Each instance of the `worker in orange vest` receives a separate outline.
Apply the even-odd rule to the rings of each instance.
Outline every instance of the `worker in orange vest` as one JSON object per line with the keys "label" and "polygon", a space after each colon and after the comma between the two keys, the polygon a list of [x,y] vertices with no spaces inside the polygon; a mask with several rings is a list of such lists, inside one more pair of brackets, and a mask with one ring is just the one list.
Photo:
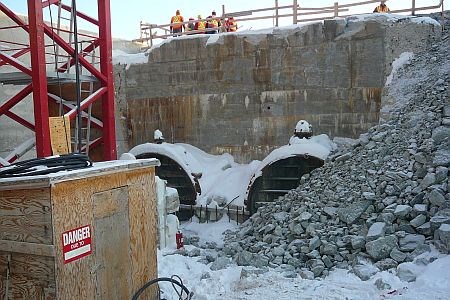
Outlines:
{"label": "worker in orange vest", "polygon": [[196,31],[200,31],[198,33],[200,34],[205,33],[206,23],[206,21],[202,21],[202,19],[201,15],[198,15],[198,20],[195,25],[195,27],[194,27]]}
{"label": "worker in orange vest", "polygon": [[194,18],[190,17],[188,22],[189,22],[186,27],[185,30],[186,33],[189,34],[193,34],[189,32],[195,30],[195,27]]}
{"label": "worker in orange vest", "polygon": [[183,25],[184,19],[181,15],[179,10],[177,10],[176,13],[176,15],[171,18],[171,22],[170,29],[171,33],[175,35],[173,36],[179,36],[182,31],[185,27],[184,23]]}
{"label": "worker in orange vest", "polygon": [[215,11],[212,11],[212,13],[207,19],[207,28],[210,29],[206,32],[209,34],[219,33],[218,32],[219,28],[221,25],[220,20],[217,18],[216,13]]}
{"label": "worker in orange vest", "polygon": [[390,12],[390,11],[386,4],[385,3],[386,1],[385,0],[381,0],[380,6],[379,4],[376,8],[375,8],[373,12],[376,13],[374,12],[381,13],[385,13]]}
{"label": "worker in orange vest", "polygon": [[233,17],[229,17],[227,21],[226,22],[226,27],[228,32],[235,32],[237,29],[237,23],[234,19]]}

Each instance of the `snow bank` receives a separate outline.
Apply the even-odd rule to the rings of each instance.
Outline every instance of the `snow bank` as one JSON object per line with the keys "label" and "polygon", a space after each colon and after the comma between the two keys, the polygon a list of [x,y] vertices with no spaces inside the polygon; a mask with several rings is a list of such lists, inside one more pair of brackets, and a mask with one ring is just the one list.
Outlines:
{"label": "snow bank", "polygon": [[364,14],[352,16],[346,19],[350,22],[360,22],[369,20],[384,21],[392,22],[405,21],[409,21],[414,23],[423,24],[430,24],[436,26],[440,26],[439,22],[429,17],[419,17],[388,13],[388,14],[371,13],[369,14]]}
{"label": "snow bank", "polygon": [[123,51],[119,50],[113,50],[112,53],[112,61],[114,65],[117,64],[125,64],[127,69],[133,64],[143,64],[148,62],[148,55],[146,52],[134,54],[129,54]]}
{"label": "snow bank", "polygon": [[305,155],[314,156],[323,160],[325,160],[331,152],[336,146],[329,138],[326,134],[322,134],[320,135],[311,137],[310,139],[291,138],[292,144],[283,146],[272,151],[258,166],[255,172],[255,176],[253,180],[261,175],[262,170],[267,166],[277,161],[301,154]]}
{"label": "snow bank", "polygon": [[390,85],[394,76],[400,68],[409,63],[414,56],[415,55],[411,52],[403,52],[397,59],[393,61],[392,65],[392,69],[390,75],[387,77],[385,85],[386,86]]}

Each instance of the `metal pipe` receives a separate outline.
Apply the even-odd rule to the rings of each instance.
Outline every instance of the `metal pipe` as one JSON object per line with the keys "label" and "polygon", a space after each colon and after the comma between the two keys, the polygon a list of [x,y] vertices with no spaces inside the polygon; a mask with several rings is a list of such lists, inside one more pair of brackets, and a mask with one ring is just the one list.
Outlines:
{"label": "metal pipe", "polygon": [[81,102],[81,87],[80,76],[78,50],[78,44],[77,23],[77,19],[76,15],[77,13],[76,4],[76,0],[72,0],[72,7],[75,16],[73,21],[74,35],[74,56],[75,62],[76,88],[76,94],[77,112],[77,116],[78,132],[76,132],[78,141],[78,152],[81,153],[82,145],[82,125]]}

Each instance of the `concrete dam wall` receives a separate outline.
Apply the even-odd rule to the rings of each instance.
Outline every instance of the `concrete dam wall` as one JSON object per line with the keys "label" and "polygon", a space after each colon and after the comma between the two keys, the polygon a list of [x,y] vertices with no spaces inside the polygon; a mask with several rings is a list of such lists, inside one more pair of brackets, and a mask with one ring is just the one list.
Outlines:
{"label": "concrete dam wall", "polygon": [[305,119],[312,123],[315,133],[325,133],[332,137],[356,137],[379,121],[383,90],[386,78],[390,74],[392,61],[404,52],[416,52],[424,50],[430,45],[433,38],[440,34],[441,28],[429,22],[408,19],[392,20],[386,15],[375,15],[367,18],[352,18],[326,21],[319,23],[266,30],[216,35],[201,35],[171,39],[149,51],[148,63],[128,66],[116,65],[116,97],[120,114],[117,118],[122,134],[129,144],[120,146],[125,149],[153,140],[153,131],[159,128],[165,135],[166,141],[190,143],[210,153],[217,154],[225,152],[231,153],[238,162],[248,162],[254,159],[261,159],[276,147],[287,143],[298,120]]}

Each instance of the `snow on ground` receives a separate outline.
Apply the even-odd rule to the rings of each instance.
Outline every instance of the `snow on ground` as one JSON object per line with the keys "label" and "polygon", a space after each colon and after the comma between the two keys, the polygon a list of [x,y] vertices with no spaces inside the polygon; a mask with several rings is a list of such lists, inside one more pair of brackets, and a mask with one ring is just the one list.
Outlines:
{"label": "snow on ground", "polygon": [[[300,277],[292,278],[284,277],[285,272],[281,269],[257,269],[250,267],[241,267],[231,263],[227,268],[215,271],[210,270],[211,263],[207,265],[199,261],[199,256],[190,257],[178,254],[174,250],[166,249],[158,252],[158,269],[159,277],[169,277],[175,274],[181,277],[183,283],[194,295],[193,299],[206,300],[241,299],[239,300],[264,299],[290,300],[295,299],[412,299],[450,299],[450,255],[443,256],[426,266],[418,267],[417,271],[418,276],[415,282],[409,283],[401,281],[395,274],[394,270],[377,273],[367,281],[363,281],[353,274],[341,269],[331,272],[329,276],[324,279],[307,280]],[[201,243],[212,241],[218,243],[222,242],[222,234],[225,230],[236,228],[237,225],[229,222],[226,216],[216,223],[199,224],[198,220],[182,223],[182,231],[189,235],[198,234]],[[160,287],[167,299],[179,299],[170,283],[161,283]],[[375,285],[375,281],[380,278],[390,285],[389,289],[379,290]],[[192,252],[196,247],[188,245],[184,248],[188,253]]]}
{"label": "snow on ground", "polygon": [[218,221],[205,224],[203,223],[199,223],[198,217],[193,217],[192,221],[186,221],[181,224],[181,228],[185,236],[198,236],[200,240],[200,243],[213,242],[219,245],[223,245],[223,238],[222,234],[227,230],[233,230],[239,227],[232,219],[231,222],[226,214]]}
{"label": "snow on ground", "polygon": [[436,26],[441,26],[439,22],[429,17],[419,17],[404,15],[388,13],[390,14],[381,13],[383,14],[375,13],[370,13],[368,14],[355,15],[348,18],[349,22],[357,22],[369,20],[386,20],[390,22],[396,22],[404,20],[407,20],[414,23],[425,24],[430,24]]}

